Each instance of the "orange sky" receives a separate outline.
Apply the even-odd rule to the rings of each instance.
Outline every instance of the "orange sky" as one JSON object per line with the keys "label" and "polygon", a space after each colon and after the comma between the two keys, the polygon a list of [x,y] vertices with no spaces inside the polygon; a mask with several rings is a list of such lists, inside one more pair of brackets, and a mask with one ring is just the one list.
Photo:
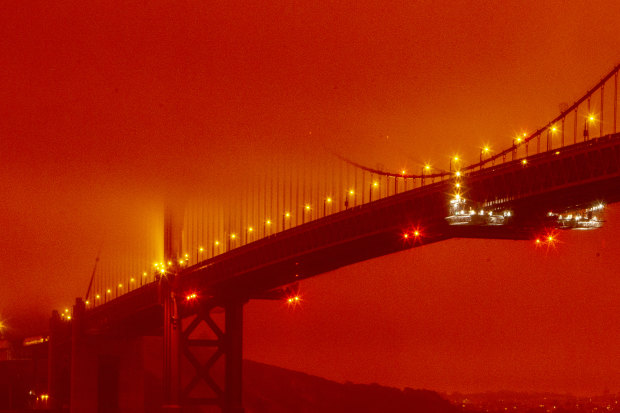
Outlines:
{"label": "orange sky", "polygon": [[[44,325],[51,308],[64,307],[83,294],[101,241],[130,240],[158,233],[160,201],[164,193],[221,184],[260,168],[276,156],[296,156],[307,150],[322,156],[332,149],[373,167],[379,162],[392,170],[414,168],[426,160],[446,169],[449,156],[457,153],[473,163],[483,142],[500,149],[508,145],[516,132],[534,130],[556,115],[561,102],[572,102],[620,61],[619,2],[578,1],[462,1],[289,3],[279,2],[165,2],[109,1],[77,2],[5,1],[0,8],[0,266],[0,315],[17,331]],[[618,282],[616,268],[620,212],[612,207],[609,225],[599,232],[562,234],[565,242],[547,256],[522,242],[456,240],[360,264],[305,282],[304,309],[291,314],[278,303],[251,303],[247,308],[246,354],[250,358],[337,379],[446,390],[527,389],[581,392],[619,391],[620,381]]]}

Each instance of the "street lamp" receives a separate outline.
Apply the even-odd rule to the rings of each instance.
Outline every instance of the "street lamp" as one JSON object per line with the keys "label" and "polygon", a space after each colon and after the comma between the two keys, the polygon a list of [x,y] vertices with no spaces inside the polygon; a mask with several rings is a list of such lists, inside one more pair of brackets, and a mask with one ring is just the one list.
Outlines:
{"label": "street lamp", "polygon": [[263,236],[266,237],[267,235],[267,227],[270,227],[271,223],[271,221],[270,219],[266,219],[263,224]]}
{"label": "street lamp", "polygon": [[482,168],[483,153],[486,154],[490,151],[490,148],[487,146],[486,146],[480,149],[480,171]]}
{"label": "street lamp", "polygon": [[323,215],[325,218],[326,214],[326,205],[332,203],[332,198],[330,197],[328,197],[324,199],[323,208]]}
{"label": "street lamp", "polygon": [[352,189],[347,192],[345,200],[345,209],[348,209],[349,203],[349,196],[353,197],[354,195],[354,190]]}
{"label": "street lamp", "polygon": [[373,188],[377,188],[379,185],[377,181],[373,181],[375,182],[372,182],[369,188],[369,202],[373,202],[372,201]]}
{"label": "street lamp", "polygon": [[450,158],[450,165],[449,170],[451,173],[452,169],[452,161],[454,161],[455,165],[456,168],[456,164],[459,160],[459,157],[457,156],[455,156]]}
{"label": "street lamp", "polygon": [[424,184],[424,177],[425,171],[430,173],[431,167],[429,164],[427,164],[422,168],[421,177],[421,186],[425,185]]}
{"label": "street lamp", "polygon": [[305,204],[302,218],[302,224],[305,224],[306,213],[311,211],[311,207],[310,204]]}

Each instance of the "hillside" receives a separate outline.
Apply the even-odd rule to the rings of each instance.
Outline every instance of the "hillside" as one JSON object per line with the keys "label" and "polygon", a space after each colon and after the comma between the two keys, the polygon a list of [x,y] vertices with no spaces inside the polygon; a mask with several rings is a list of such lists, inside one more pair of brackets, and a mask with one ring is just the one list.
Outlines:
{"label": "hillside", "polygon": [[384,413],[395,412],[428,413],[455,413],[461,411],[433,391],[406,389],[402,390],[373,384],[369,385],[348,383],[343,384],[302,373],[247,360],[244,363],[244,406],[247,413],[336,413],[349,412],[364,413],[379,412]]}

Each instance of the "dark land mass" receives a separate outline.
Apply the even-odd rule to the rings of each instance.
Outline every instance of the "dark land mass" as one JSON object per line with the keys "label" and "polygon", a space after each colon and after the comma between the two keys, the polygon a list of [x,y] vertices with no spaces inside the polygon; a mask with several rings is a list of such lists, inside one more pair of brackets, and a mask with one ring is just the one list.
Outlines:
{"label": "dark land mass", "polygon": [[351,412],[362,413],[369,412],[454,413],[462,411],[435,392],[427,390],[400,389],[373,384],[340,383],[307,374],[247,360],[244,363],[244,406],[247,413],[288,413],[292,412],[305,413],[336,413]]}

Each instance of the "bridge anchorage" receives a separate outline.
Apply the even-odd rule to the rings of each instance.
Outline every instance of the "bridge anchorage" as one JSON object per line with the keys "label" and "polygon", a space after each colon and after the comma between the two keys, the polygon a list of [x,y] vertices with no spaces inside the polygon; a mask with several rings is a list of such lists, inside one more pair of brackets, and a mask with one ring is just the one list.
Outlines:
{"label": "bridge anchorage", "polygon": [[[612,114],[603,110],[602,87],[613,78],[616,91],[618,65],[603,80],[559,116],[535,132],[518,135],[507,149],[494,153],[487,148],[480,149],[480,162],[461,167],[462,159],[453,158],[447,171],[423,165],[419,174],[391,173],[354,164],[353,172],[323,173],[328,182],[317,182],[320,175],[312,173],[307,187],[300,175],[260,180],[247,195],[248,202],[233,201],[208,215],[203,207],[170,207],[164,214],[164,252],[157,262],[117,278],[105,275],[91,282],[93,294],[77,300],[71,312],[55,313],[50,324],[49,351],[49,405],[59,407],[70,404],[72,413],[109,412],[191,412],[212,409],[228,413],[242,413],[242,340],[244,304],[253,299],[279,299],[295,305],[299,302],[298,282],[351,264],[451,238],[477,238],[527,240],[551,244],[558,229],[597,229],[604,223],[603,206],[620,201],[620,134],[616,130],[616,103]],[[613,130],[604,134],[602,114],[613,115]],[[599,108],[592,108],[590,102],[595,92],[601,95]],[[582,120],[587,126],[582,140],[578,141]],[[573,143],[565,146],[565,135],[573,134]],[[544,152],[540,145],[547,139]],[[233,205],[240,213],[233,215]]]}

